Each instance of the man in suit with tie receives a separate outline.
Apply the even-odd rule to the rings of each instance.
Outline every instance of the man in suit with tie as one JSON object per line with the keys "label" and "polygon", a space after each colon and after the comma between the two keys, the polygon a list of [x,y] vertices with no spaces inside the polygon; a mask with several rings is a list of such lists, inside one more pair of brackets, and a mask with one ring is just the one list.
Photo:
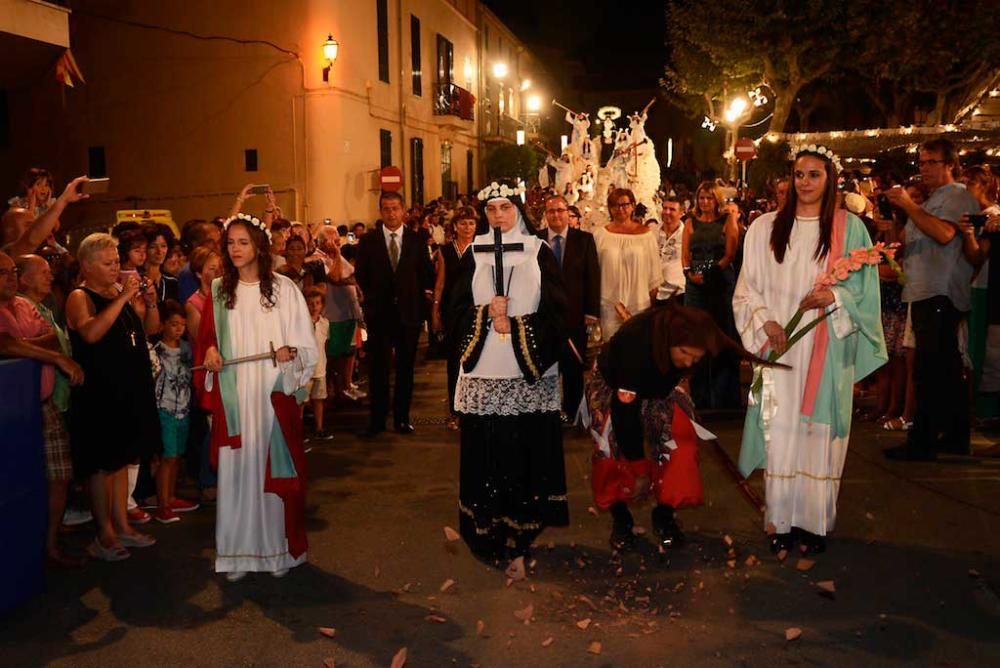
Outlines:
{"label": "man in suit with tie", "polygon": [[544,212],[547,228],[538,234],[548,242],[560,266],[568,300],[566,319],[571,346],[567,340],[558,364],[563,378],[563,410],[566,420],[572,420],[576,414],[583,394],[583,360],[586,354],[588,324],[596,324],[599,320],[600,296],[600,271],[595,242],[590,233],[569,227],[570,218],[568,204],[564,197],[557,195],[546,199]]}
{"label": "man in suit with tie", "polygon": [[362,236],[357,246],[355,276],[364,297],[363,307],[368,334],[368,350],[370,382],[370,422],[364,436],[373,437],[384,431],[389,410],[389,381],[391,353],[395,348],[395,391],[393,405],[394,429],[403,435],[414,432],[409,413],[412,395],[415,358],[426,302],[432,293],[434,274],[426,246],[420,242],[417,234],[403,227],[405,214],[403,198],[398,192],[382,192],[379,202],[382,225]]}

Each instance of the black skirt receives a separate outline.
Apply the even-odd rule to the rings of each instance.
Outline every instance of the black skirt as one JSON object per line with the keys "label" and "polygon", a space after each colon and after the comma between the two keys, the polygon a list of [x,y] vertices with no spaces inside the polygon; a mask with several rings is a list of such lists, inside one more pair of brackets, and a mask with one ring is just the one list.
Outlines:
{"label": "black skirt", "polygon": [[559,414],[554,412],[535,412],[511,416],[462,414],[461,419],[460,513],[460,532],[474,553],[487,558],[500,558],[510,549],[514,554],[523,553],[546,526],[567,526],[569,521],[562,442],[562,431]]}

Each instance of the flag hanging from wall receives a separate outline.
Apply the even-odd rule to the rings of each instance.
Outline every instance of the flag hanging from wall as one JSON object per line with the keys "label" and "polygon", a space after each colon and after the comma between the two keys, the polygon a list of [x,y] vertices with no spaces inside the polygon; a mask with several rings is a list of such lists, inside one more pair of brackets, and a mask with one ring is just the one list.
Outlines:
{"label": "flag hanging from wall", "polygon": [[74,79],[78,79],[82,83],[86,83],[85,79],[72,54],[70,49],[66,49],[56,63],[55,70],[56,80],[61,84],[68,87],[74,87]]}

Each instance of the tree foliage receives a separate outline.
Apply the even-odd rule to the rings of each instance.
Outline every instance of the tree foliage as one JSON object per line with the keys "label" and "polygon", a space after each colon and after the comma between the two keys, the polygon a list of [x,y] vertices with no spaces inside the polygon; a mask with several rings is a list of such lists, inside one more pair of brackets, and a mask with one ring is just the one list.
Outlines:
{"label": "tree foliage", "polygon": [[661,83],[689,111],[719,119],[727,97],[764,82],[771,90],[775,112],[769,129],[782,132],[798,97],[810,83],[849,76],[861,82],[872,103],[891,125],[903,122],[919,104],[928,108],[927,123],[950,122],[958,111],[991,81],[1000,66],[1000,12],[996,0],[913,0],[907,4],[870,0],[666,0],[666,14],[671,56]]}
{"label": "tree foliage", "polygon": [[519,178],[527,182],[536,179],[539,169],[544,158],[540,153],[530,146],[502,145],[492,150],[487,157],[487,171],[490,179],[509,178]]}

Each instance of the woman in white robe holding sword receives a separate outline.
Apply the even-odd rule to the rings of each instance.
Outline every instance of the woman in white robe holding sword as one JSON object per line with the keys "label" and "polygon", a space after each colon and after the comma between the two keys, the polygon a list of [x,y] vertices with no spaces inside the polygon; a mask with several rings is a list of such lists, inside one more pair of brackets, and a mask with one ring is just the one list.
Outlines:
{"label": "woman in white robe holding sword", "polygon": [[240,213],[227,221],[223,240],[223,275],[213,281],[210,297],[204,306],[196,350],[196,362],[205,368],[197,374],[194,381],[204,407],[212,412],[212,460],[219,471],[215,570],[235,582],[251,571],[268,572],[278,578],[306,560],[304,509],[306,478],[301,421],[294,393],[310,379],[318,356],[312,325],[303,296],[291,280],[272,271],[269,239],[264,225],[257,219]]}

